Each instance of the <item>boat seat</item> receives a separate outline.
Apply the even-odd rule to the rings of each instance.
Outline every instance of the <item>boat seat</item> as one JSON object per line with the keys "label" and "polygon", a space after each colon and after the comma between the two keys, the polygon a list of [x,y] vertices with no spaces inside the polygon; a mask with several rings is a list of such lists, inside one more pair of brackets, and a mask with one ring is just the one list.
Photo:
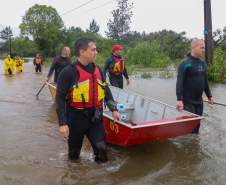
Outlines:
{"label": "boat seat", "polygon": [[125,104],[125,109],[128,110],[134,110],[135,109],[133,105],[131,104]]}

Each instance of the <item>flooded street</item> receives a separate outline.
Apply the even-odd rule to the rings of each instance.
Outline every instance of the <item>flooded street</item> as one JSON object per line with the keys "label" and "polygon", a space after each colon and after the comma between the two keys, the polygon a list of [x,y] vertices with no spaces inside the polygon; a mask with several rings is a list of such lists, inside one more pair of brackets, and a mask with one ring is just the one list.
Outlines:
{"label": "flooded street", "polygon": [[[44,82],[47,72],[46,68],[42,74],[35,74],[32,63],[26,63],[24,72],[10,77],[3,75],[2,62],[0,60],[0,138],[0,185],[108,185],[113,185],[117,184],[124,185],[192,185],[222,185],[226,184],[226,178],[225,174],[226,168],[226,107],[216,105],[212,106],[205,104],[204,113],[206,119],[202,122],[199,135],[191,135],[163,141],[133,147],[125,148],[113,146],[109,146],[109,162],[103,165],[99,165],[94,162],[91,148],[86,141],[82,150],[80,162],[75,163],[71,163],[67,161],[67,144],[58,133],[58,123],[53,102],[47,87],[40,94],[39,99],[36,99],[35,95]],[[162,79],[158,78],[146,79],[141,79],[133,77],[131,81],[130,89],[146,96],[158,99],[171,105],[175,105],[176,101],[175,94],[175,79]],[[216,102],[226,103],[226,85],[212,85],[211,89]]]}

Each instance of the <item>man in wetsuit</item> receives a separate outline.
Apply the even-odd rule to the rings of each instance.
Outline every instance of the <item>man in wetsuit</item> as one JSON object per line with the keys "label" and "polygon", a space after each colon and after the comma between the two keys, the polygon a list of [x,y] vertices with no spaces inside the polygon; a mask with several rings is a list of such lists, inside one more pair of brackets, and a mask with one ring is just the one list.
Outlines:
{"label": "man in wetsuit", "polygon": [[118,112],[110,90],[106,84],[102,72],[98,66],[94,63],[97,55],[96,45],[93,40],[86,38],[81,38],[75,42],[75,51],[78,58],[76,62],[65,67],[61,72],[58,78],[57,84],[56,103],[56,109],[60,126],[59,131],[64,137],[68,139],[68,154],[69,160],[75,160],[79,158],[80,152],[85,134],[86,135],[92,146],[94,153],[96,162],[107,162],[107,152],[105,138],[105,133],[102,121],[103,107],[103,102],[104,100],[111,111],[114,119],[118,120],[120,116]]}
{"label": "man in wetsuit", "polygon": [[[182,110],[184,109],[198,115],[202,115],[203,113],[203,104],[202,95],[204,91],[205,93],[208,98],[208,102],[213,105],[213,100],[211,92],[209,88],[207,76],[207,64],[201,59],[204,53],[205,49],[205,45],[204,40],[200,39],[194,39],[191,43],[191,52],[181,63],[178,68],[178,74],[177,78],[176,89],[177,101],[176,106],[178,110]],[[199,131],[200,123],[193,131],[193,133],[198,133]]]}
{"label": "man in wetsuit", "polygon": [[54,79],[55,84],[57,81],[57,79],[59,75],[63,68],[70,64],[71,63],[70,52],[71,54],[70,49],[70,48],[65,46],[62,50],[61,53],[61,55],[54,58],[53,60],[47,76],[47,80],[48,82],[53,73],[55,70]]}
{"label": "man in wetsuit", "polygon": [[42,70],[42,67],[41,66],[43,63],[43,61],[40,53],[37,53],[33,61],[33,65],[34,63],[36,73],[39,72],[43,71]]}
{"label": "man in wetsuit", "polygon": [[106,79],[106,74],[109,73],[109,80],[111,85],[123,89],[123,75],[126,79],[127,83],[128,86],[130,83],[129,79],[125,65],[125,61],[124,60],[121,56],[122,49],[123,49],[121,45],[120,44],[116,44],[112,46],[112,53],[111,55],[106,61],[104,69],[104,75]]}

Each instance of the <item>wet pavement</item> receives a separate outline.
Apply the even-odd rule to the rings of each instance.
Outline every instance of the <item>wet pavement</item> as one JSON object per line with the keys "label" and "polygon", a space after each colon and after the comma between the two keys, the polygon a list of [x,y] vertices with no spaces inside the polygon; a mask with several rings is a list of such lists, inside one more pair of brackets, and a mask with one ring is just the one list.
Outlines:
{"label": "wet pavement", "polygon": [[[35,74],[32,63],[26,63],[24,72],[10,77],[3,75],[2,63],[0,60],[0,138],[0,185],[101,185],[113,185],[117,184],[128,185],[147,185],[151,184],[156,185],[188,185],[192,184],[205,185],[213,184],[218,185],[226,184],[226,179],[225,175],[226,167],[226,107],[218,106],[209,106],[205,103],[205,119],[202,123],[199,135],[190,135],[164,141],[126,148],[114,146],[109,146],[109,162],[102,165],[96,164],[93,160],[92,149],[86,140],[85,140],[81,155],[81,160],[76,163],[71,163],[67,161],[67,144],[58,133],[58,126],[57,119],[53,102],[47,88],[44,88],[37,100],[35,95],[43,83],[47,73],[45,68],[42,74]],[[146,79],[142,79],[133,77],[129,88],[146,96],[158,99],[171,105],[175,105],[175,79],[162,79],[158,78]],[[210,85],[216,101],[226,103],[226,85]]]}

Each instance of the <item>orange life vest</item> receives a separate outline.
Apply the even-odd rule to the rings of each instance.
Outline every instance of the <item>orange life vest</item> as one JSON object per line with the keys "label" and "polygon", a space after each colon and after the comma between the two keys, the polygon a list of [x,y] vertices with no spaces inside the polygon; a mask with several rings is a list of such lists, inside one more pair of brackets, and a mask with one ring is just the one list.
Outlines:
{"label": "orange life vest", "polygon": [[15,61],[16,65],[16,67],[22,66],[22,63],[20,59],[16,59]]}
{"label": "orange life vest", "polygon": [[42,62],[41,58],[36,57],[35,60],[35,64],[42,64]]}
{"label": "orange life vest", "polygon": [[94,72],[92,73],[87,72],[78,65],[76,65],[75,68],[76,73],[79,73],[79,78],[76,83],[72,88],[69,95],[70,95],[70,106],[75,108],[79,108],[79,109],[95,107],[96,108],[101,108],[103,104],[103,102],[105,95],[105,90],[104,86],[106,86],[106,82],[103,82],[101,74],[99,68],[95,66]]}
{"label": "orange life vest", "polygon": [[113,60],[114,64],[112,68],[111,69],[111,73],[117,75],[122,74],[124,71],[125,67],[125,63],[123,59],[122,58],[118,58],[113,56]]}

